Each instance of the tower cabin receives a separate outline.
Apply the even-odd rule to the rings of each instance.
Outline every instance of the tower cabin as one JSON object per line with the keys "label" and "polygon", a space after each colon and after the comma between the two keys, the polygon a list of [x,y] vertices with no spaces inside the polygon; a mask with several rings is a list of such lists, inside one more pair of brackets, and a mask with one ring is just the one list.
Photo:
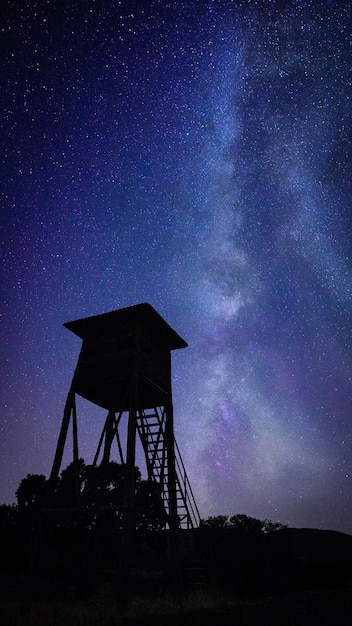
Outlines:
{"label": "tower cabin", "polygon": [[74,392],[93,403],[110,411],[118,412],[132,410],[141,410],[168,404],[171,397],[171,351],[187,347],[187,343],[167,323],[149,303],[143,303],[118,310],[65,323],[65,327],[80,337],[83,341],[72,384]]}

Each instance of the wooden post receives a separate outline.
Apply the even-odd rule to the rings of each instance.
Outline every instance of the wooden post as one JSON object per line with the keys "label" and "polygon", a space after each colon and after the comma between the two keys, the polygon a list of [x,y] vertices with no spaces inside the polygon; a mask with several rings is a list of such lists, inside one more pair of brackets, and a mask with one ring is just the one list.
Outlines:
{"label": "wooden post", "polygon": [[136,477],[135,464],[136,446],[137,412],[140,370],[141,350],[141,336],[140,329],[137,327],[135,337],[135,349],[129,413],[126,452],[126,469],[124,491],[123,511],[119,561],[119,577],[117,593],[118,603],[123,606],[128,604],[131,566],[131,562],[133,539],[133,535],[135,528],[135,495]]}

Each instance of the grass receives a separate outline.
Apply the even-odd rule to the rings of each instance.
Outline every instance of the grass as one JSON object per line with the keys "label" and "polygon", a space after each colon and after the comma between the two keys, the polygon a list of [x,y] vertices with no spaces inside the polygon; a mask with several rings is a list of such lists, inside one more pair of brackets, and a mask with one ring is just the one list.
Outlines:
{"label": "grass", "polygon": [[[51,602],[37,601],[33,603],[29,614],[21,614],[20,601],[14,598],[3,601],[0,608],[0,621],[3,626],[40,626],[44,624],[48,626],[118,626],[128,624],[143,625],[164,623],[170,626],[175,623],[186,624],[189,616],[210,614],[214,612],[228,610],[235,606],[239,606],[238,602],[227,600],[218,595],[204,595],[196,594],[179,597],[165,595],[145,596],[141,594],[131,596],[128,607],[118,609],[113,594],[105,592],[101,592],[87,600],[60,601],[56,600]],[[192,626],[199,622],[192,620]]]}
{"label": "grass", "polygon": [[333,624],[348,626],[352,623],[352,596],[350,588],[320,592],[306,592],[290,594],[280,597],[249,601],[225,598],[219,594],[190,595],[177,598],[165,595],[145,596],[141,594],[131,597],[128,608],[118,610],[113,594],[101,591],[87,600],[34,602],[30,614],[22,615],[19,601],[15,598],[2,599],[0,606],[0,623],[4,626],[87,626],[216,626],[293,626],[327,626]]}

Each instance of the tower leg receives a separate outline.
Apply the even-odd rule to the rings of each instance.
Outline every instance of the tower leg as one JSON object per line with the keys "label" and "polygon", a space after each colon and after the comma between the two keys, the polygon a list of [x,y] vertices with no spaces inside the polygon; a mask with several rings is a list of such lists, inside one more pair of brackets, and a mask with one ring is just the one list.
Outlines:
{"label": "tower leg", "polygon": [[[54,489],[55,489],[62,461],[70,421],[72,412],[74,410],[75,402],[75,396],[74,392],[71,388],[68,394],[64,410],[64,413],[59,436],[51,473],[49,478],[48,491],[49,491],[48,496],[52,495]],[[76,451],[77,439],[76,424],[74,427],[74,456],[79,453]]]}
{"label": "tower leg", "polygon": [[129,412],[127,440],[126,469],[124,492],[123,511],[121,537],[119,559],[119,577],[117,594],[117,598],[120,605],[126,605],[128,601],[130,572],[133,538],[133,534],[135,527],[135,484],[136,480],[135,463],[136,436],[137,422],[137,414],[135,410]]}
{"label": "tower leg", "polygon": [[179,522],[177,504],[176,470],[175,459],[174,437],[173,418],[173,409],[171,401],[167,411],[165,429],[167,454],[168,474],[169,516],[169,531],[170,535],[169,548],[169,564],[171,588],[173,592],[177,592],[179,585],[179,552],[178,548],[179,538]]}

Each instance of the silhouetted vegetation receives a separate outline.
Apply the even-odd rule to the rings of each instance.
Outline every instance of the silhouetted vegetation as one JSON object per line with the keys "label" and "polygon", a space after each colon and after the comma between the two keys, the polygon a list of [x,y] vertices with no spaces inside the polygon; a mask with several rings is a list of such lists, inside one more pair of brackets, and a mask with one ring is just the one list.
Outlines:
{"label": "silhouetted vegetation", "polygon": [[[81,458],[77,466],[72,463],[61,472],[54,489],[48,489],[49,483],[43,475],[28,474],[21,482],[16,492],[17,505],[0,505],[0,545],[2,556],[0,564],[1,579],[4,587],[11,587],[12,583],[24,576],[37,535],[40,521],[42,528],[36,560],[36,575],[39,580],[40,594],[49,597],[60,596],[68,590],[79,595],[89,594],[96,585],[105,584],[118,569],[120,534],[122,521],[125,474],[125,466],[112,462],[97,467],[85,464]],[[140,470],[136,468],[135,502],[136,506],[136,538],[135,545],[139,556],[133,555],[137,567],[161,569],[164,556],[160,540],[154,536],[165,526],[165,512],[159,487],[156,483],[141,478]]]}
{"label": "silhouetted vegetation", "polygon": [[[268,612],[269,605],[283,614],[284,598],[293,596],[307,600],[307,594],[324,594],[323,598],[345,597],[345,591],[352,586],[352,537],[337,532],[290,528],[278,522],[257,519],[243,514],[231,516],[220,515],[204,519],[193,537],[203,558],[208,584],[201,608],[189,599],[189,590],[178,603],[179,611],[182,605],[182,623],[192,623],[192,618],[213,625],[208,612],[224,623],[232,623],[235,618],[244,624],[258,623],[260,610],[249,610],[247,602]],[[75,603],[90,602],[93,613],[92,598],[103,598],[112,613],[112,601],[118,563],[125,470],[121,464],[110,463],[102,467],[86,466],[82,459],[76,469],[72,464],[61,472],[46,514],[46,535],[40,554],[40,565],[37,572],[39,585],[36,601]],[[153,604],[163,592],[162,577],[166,547],[165,514],[160,491],[156,483],[143,480],[136,468],[136,500],[137,506],[133,561],[135,598],[148,597],[146,606],[154,606],[151,622],[145,621],[145,607],[131,617],[133,623],[165,623]],[[0,505],[0,572],[1,592],[4,599],[18,598],[41,513],[41,508],[46,501],[48,482],[43,475],[26,475],[16,491],[17,505]],[[85,620],[82,608],[82,621],[76,615],[74,623],[99,623]],[[182,538],[187,540],[187,531],[181,531]],[[279,623],[271,616],[270,623]]]}

